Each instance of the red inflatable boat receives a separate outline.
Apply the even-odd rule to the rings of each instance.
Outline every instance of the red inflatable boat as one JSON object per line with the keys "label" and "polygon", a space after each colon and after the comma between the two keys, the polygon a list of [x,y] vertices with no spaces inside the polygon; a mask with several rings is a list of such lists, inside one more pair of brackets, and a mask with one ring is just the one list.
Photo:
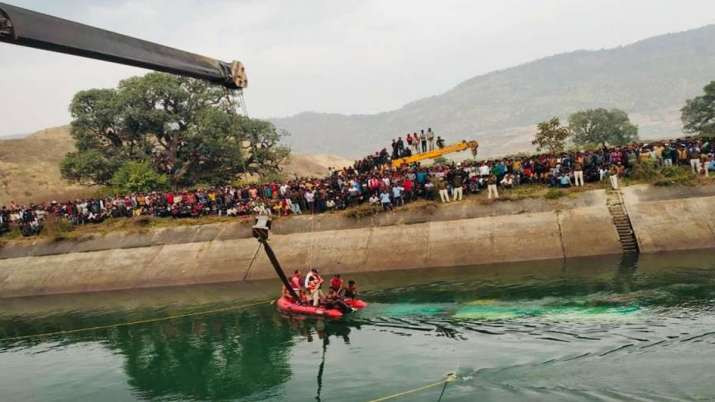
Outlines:
{"label": "red inflatable boat", "polygon": [[[295,303],[291,298],[283,296],[276,301],[277,308],[284,313],[308,315],[332,318],[340,318],[344,315],[342,311],[336,308],[327,308],[322,306],[316,307],[309,305],[303,305]],[[359,299],[345,299],[344,302],[349,306],[358,310],[366,307],[367,303]]]}

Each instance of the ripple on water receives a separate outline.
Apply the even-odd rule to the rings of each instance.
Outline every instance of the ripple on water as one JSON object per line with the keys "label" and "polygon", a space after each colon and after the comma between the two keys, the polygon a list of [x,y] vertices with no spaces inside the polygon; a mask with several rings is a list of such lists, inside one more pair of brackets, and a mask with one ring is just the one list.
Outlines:
{"label": "ripple on water", "polygon": [[[414,281],[401,277],[402,287],[368,293],[369,308],[338,322],[281,315],[268,305],[237,311],[136,325],[0,344],[0,359],[3,363],[0,388],[13,399],[74,400],[76,387],[115,401],[140,398],[160,400],[315,400],[361,400],[388,395],[436,382],[448,371],[456,370],[461,379],[448,387],[444,400],[575,400],[592,399],[629,400],[679,400],[706,399],[715,394],[711,379],[715,350],[715,316],[713,312],[715,289],[715,269],[703,271],[639,266],[638,270],[570,268],[559,265],[525,278],[520,270],[510,276],[508,267],[499,270],[499,275],[466,275],[462,269],[449,280],[424,284],[424,275]],[[145,311],[112,312],[105,315],[82,313],[44,317],[0,316],[0,328],[6,337],[138,320],[171,313],[158,308]],[[437,401],[439,386],[406,399]],[[72,383],[72,389],[61,390],[56,384]],[[111,360],[111,370],[100,370]],[[702,260],[712,265],[713,258]]]}

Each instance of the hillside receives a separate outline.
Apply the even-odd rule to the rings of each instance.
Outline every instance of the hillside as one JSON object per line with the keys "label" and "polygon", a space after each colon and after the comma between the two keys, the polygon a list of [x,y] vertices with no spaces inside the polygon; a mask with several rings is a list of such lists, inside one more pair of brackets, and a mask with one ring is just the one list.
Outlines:
{"label": "hillside", "polygon": [[[42,130],[20,139],[0,140],[0,205],[7,205],[11,200],[19,203],[34,202],[41,202],[53,199],[64,200],[92,194],[95,189],[91,187],[70,184],[61,178],[58,165],[66,153],[74,150],[73,140],[69,133],[69,126],[64,126]],[[296,176],[322,176],[328,173],[328,166],[341,167],[351,163],[349,160],[331,155],[304,155],[294,154],[283,166],[284,173],[289,177]]]}
{"label": "hillside", "polygon": [[292,154],[286,162],[282,166],[283,175],[288,178],[299,177],[323,177],[327,175],[329,167],[340,168],[351,165],[353,161],[339,156],[319,154],[315,155],[299,154]]}
{"label": "hillside", "polygon": [[74,150],[73,141],[69,134],[68,127],[64,126],[39,131],[26,137],[6,140],[0,140],[0,205],[4,205],[13,200],[19,203],[31,201],[44,201],[56,198],[61,199],[72,198],[93,192],[92,189],[77,185],[72,185],[62,179],[59,170],[59,164],[65,154]]}
{"label": "hillside", "polygon": [[421,128],[431,127],[450,141],[465,138],[476,138],[482,142],[481,154],[500,154],[528,150],[535,124],[552,116],[566,117],[576,110],[595,107],[616,107],[626,110],[640,127],[642,138],[677,135],[681,130],[679,110],[686,99],[699,94],[706,83],[715,79],[715,24],[697,29],[653,37],[630,45],[610,49],[590,51],[582,50],[545,58],[511,68],[493,72],[464,81],[445,93],[413,102],[397,110],[371,115],[351,115],[304,113],[290,117],[273,119],[274,124],[289,131],[288,143],[298,152],[316,152],[358,156],[375,151],[377,147],[389,145],[390,139]]}

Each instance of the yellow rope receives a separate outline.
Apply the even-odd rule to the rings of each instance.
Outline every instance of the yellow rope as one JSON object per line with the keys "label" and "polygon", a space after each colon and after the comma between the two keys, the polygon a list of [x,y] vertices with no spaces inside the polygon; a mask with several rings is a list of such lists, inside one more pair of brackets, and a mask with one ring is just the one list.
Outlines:
{"label": "yellow rope", "polygon": [[448,383],[456,381],[457,377],[455,373],[448,373],[444,379],[438,382],[426,385],[413,389],[394,394],[376,399],[371,400],[368,402],[380,402],[398,398],[425,390],[431,388],[447,384]]}
{"label": "yellow rope", "polygon": [[0,339],[0,342],[19,340],[40,337],[70,334],[113,328],[131,326],[166,321],[193,316],[207,315],[227,311],[251,307],[272,302],[272,300],[268,300],[244,305],[227,307],[204,311],[181,314],[164,317],[127,322],[123,323],[68,330],[63,330],[37,334],[9,337]]}

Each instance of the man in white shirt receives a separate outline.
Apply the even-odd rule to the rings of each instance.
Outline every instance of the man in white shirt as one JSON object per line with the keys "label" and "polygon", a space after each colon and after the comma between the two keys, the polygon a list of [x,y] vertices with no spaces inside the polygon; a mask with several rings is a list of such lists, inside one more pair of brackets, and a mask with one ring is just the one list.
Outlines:
{"label": "man in white shirt", "polygon": [[428,144],[429,148],[429,151],[433,151],[434,149],[434,141],[435,137],[434,132],[430,129],[432,128],[428,128],[427,135]]}
{"label": "man in white shirt", "polygon": [[310,213],[314,213],[314,207],[315,191],[306,190],[304,194],[304,197],[308,206],[308,209],[312,212]]}
{"label": "man in white shirt", "polygon": [[483,177],[485,176],[489,176],[490,172],[489,166],[485,163],[487,162],[483,162],[481,166],[480,164],[479,171],[479,175]]}

